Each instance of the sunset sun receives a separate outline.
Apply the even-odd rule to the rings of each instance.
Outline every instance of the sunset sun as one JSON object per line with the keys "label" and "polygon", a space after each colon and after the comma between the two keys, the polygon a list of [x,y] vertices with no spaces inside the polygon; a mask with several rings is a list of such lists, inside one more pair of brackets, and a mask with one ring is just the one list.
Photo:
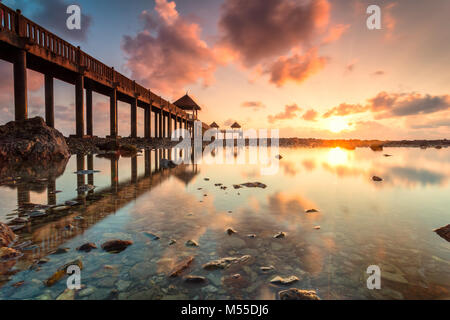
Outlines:
{"label": "sunset sun", "polygon": [[345,120],[338,118],[334,118],[333,120],[332,118],[328,124],[328,126],[329,130],[334,133],[338,133],[342,131],[350,128],[349,124]]}

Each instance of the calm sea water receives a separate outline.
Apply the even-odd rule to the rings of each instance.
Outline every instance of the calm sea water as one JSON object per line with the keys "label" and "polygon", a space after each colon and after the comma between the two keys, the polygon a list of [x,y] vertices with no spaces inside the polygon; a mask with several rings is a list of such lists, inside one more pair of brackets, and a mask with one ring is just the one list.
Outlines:
{"label": "calm sea water", "polygon": [[[283,156],[276,175],[261,175],[260,164],[214,164],[182,165],[172,169],[159,169],[157,159],[167,157],[167,151],[155,150],[134,158],[110,159],[72,156],[56,180],[39,177],[38,181],[0,187],[0,221],[7,222],[18,216],[17,206],[26,207],[28,202],[39,204],[58,204],[73,199],[81,203],[68,212],[34,220],[18,232],[20,242],[26,242],[24,256],[18,260],[0,263],[0,299],[57,299],[66,288],[66,277],[49,288],[43,284],[58,268],[80,257],[84,266],[81,272],[82,289],[75,292],[74,299],[275,299],[279,291],[289,287],[315,290],[322,299],[450,299],[450,243],[435,234],[432,230],[450,223],[450,149],[389,148],[382,152],[360,149],[349,151],[342,149],[282,149],[278,152]],[[250,260],[223,270],[208,271],[201,268],[204,263],[224,257],[239,257],[250,254]],[[108,239],[130,239],[134,243],[121,253],[114,254],[103,251],[99,246]],[[375,264],[381,268],[381,290],[369,290],[366,285],[367,267]],[[192,264],[180,277],[170,278],[169,274],[178,263],[191,256],[195,257]],[[271,284],[269,280],[278,275],[284,277],[295,276],[299,278],[297,282],[284,286]],[[233,184],[257,181],[266,184],[266,188],[233,188]],[[190,284],[183,281],[183,276],[188,274],[206,277],[205,283]],[[87,242],[95,242],[99,248],[88,253],[76,251],[77,247]],[[89,168],[101,171],[90,175],[76,175],[75,170]],[[88,183],[95,185],[95,191],[78,192],[77,187]],[[58,248],[70,248],[67,253],[57,255],[49,253]],[[274,266],[274,272],[264,274],[259,267]],[[185,246],[187,240],[197,241],[198,247]],[[284,239],[273,238],[279,231],[287,233]],[[372,182],[372,175],[383,177],[383,182]],[[226,228],[233,228],[237,233],[228,236]],[[159,236],[159,240],[152,240],[145,232]],[[304,213],[312,207],[320,211],[316,213]],[[41,258],[41,265],[29,267]],[[219,183],[228,188],[221,190]]]}

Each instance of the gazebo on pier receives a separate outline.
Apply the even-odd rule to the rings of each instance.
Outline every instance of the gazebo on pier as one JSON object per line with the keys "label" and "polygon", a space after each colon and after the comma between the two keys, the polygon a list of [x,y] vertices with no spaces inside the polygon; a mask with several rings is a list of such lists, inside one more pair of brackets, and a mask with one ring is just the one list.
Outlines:
{"label": "gazebo on pier", "polygon": [[202,109],[201,108],[187,93],[182,97],[173,103],[175,105],[190,114],[191,120],[197,120],[198,118],[198,111]]}

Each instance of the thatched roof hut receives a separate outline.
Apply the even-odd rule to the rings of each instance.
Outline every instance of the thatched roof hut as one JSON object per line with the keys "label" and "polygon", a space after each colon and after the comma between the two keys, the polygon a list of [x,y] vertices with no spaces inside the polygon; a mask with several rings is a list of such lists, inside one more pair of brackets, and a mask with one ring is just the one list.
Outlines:
{"label": "thatched roof hut", "polygon": [[242,127],[236,122],[234,122],[231,126],[232,129],[239,129]]}

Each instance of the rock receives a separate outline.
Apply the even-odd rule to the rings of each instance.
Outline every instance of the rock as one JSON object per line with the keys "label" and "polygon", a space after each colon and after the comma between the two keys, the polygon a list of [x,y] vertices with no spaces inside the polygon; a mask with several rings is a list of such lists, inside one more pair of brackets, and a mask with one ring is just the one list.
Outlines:
{"label": "rock", "polygon": [[95,292],[95,288],[93,287],[88,287],[84,289],[79,292],[78,295],[80,297],[85,297],[90,295],[94,293]]}
{"label": "rock", "polygon": [[277,233],[275,236],[274,234],[274,238],[280,239],[285,238],[286,234],[284,232],[281,232]]}
{"label": "rock", "polygon": [[224,276],[222,279],[222,283],[226,286],[236,288],[248,288],[250,284],[249,280],[244,277],[240,276],[242,275],[238,273],[236,274],[231,275],[227,276]]}
{"label": "rock", "polygon": [[278,155],[275,156],[276,159],[281,160],[283,157],[282,156],[278,154]]}
{"label": "rock", "polygon": [[320,212],[316,209],[309,209],[304,212],[306,213],[315,213]]}
{"label": "rock", "polygon": [[387,157],[391,157],[393,155],[389,154],[385,154],[382,156]]}
{"label": "rock", "polygon": [[77,248],[78,251],[90,252],[93,249],[97,249],[97,246],[93,243],[86,243]]}
{"label": "rock", "polygon": [[75,296],[75,290],[71,289],[65,289],[62,294],[57,297],[56,300],[74,300]]}
{"label": "rock", "polygon": [[186,246],[193,247],[197,247],[199,246],[197,242],[194,240],[188,240],[185,244]]}
{"label": "rock", "polygon": [[274,272],[275,271],[275,267],[271,265],[272,266],[264,266],[260,267],[260,271],[265,274]]}
{"label": "rock", "polygon": [[[16,218],[12,220],[11,220],[10,224],[25,224],[29,222],[29,219],[24,217],[18,217]],[[1,229],[1,225],[0,227]]]}
{"label": "rock", "polygon": [[70,266],[75,265],[79,267],[80,269],[84,269],[83,268],[82,260],[78,259],[61,266],[63,267],[58,268],[56,272],[44,282],[45,285],[50,287],[51,286],[52,286],[67,274],[67,270]]}
{"label": "rock", "polygon": [[246,182],[248,183],[244,183],[240,185],[243,186],[250,188],[263,188],[263,189],[267,187],[268,186],[264,184],[259,182]]}
{"label": "rock", "polygon": [[171,160],[166,159],[161,159],[160,162],[161,169],[162,168],[164,169],[173,168],[177,167],[177,164]]}
{"label": "rock", "polygon": [[94,190],[96,187],[94,185],[86,184],[81,186],[76,189],[79,192],[88,192]]}
{"label": "rock", "polygon": [[278,294],[280,300],[320,300],[320,298],[319,298],[314,290],[302,290],[295,288],[289,288],[291,289],[280,291]]}
{"label": "rock", "polygon": [[129,240],[123,240],[115,239],[113,240],[109,240],[102,244],[102,249],[108,252],[117,253],[118,253],[124,250],[129,246],[133,244],[133,242]]}
{"label": "rock", "polygon": [[243,187],[240,185],[234,184],[233,187],[235,189],[239,189]]}
{"label": "rock", "polygon": [[283,285],[289,285],[299,280],[298,277],[294,276],[290,276],[285,278],[278,276],[273,277],[270,281],[272,284]]}
{"label": "rock", "polygon": [[64,229],[64,230],[69,231],[75,230],[74,229],[75,227],[71,224],[69,224],[65,226]]}
{"label": "rock", "polygon": [[374,181],[378,181],[376,182],[383,181],[383,179],[377,176],[373,176],[372,179]]}
{"label": "rock", "polygon": [[370,148],[372,151],[383,151],[383,145],[371,145]]}
{"label": "rock", "polygon": [[52,213],[56,213],[68,210],[70,209],[70,206],[64,205],[60,205],[55,207],[54,207],[50,209]]}
{"label": "rock", "polygon": [[244,256],[237,258],[239,257],[229,257],[223,258],[216,260],[211,261],[203,265],[202,267],[207,270],[211,270],[226,269],[232,265],[235,264],[244,263],[250,260],[251,256],[249,255],[244,255]]}
{"label": "rock", "polygon": [[247,237],[250,238],[256,238],[256,235],[254,234],[248,234]]}
{"label": "rock", "polygon": [[226,231],[228,235],[232,235],[233,234],[237,232],[232,228],[228,228]]}
{"label": "rock", "polygon": [[209,181],[211,179],[208,178],[204,178],[204,181]]}
{"label": "rock", "polygon": [[450,242],[450,224],[447,225],[437,229],[433,230],[435,232],[440,236],[446,240]]}
{"label": "rock", "polygon": [[118,153],[122,156],[126,157],[130,157],[135,155],[137,154],[139,150],[138,149],[135,145],[129,144],[120,144],[118,151]]}
{"label": "rock", "polygon": [[169,244],[170,245],[174,245],[177,241],[174,239],[170,239]]}
{"label": "rock", "polygon": [[21,257],[23,254],[19,251],[12,248],[5,247],[1,247],[0,250],[0,261],[5,261],[15,259]]}
{"label": "rock", "polygon": [[15,234],[9,226],[5,224],[0,222],[0,247],[5,247],[9,246],[16,238],[16,236]]}
{"label": "rock", "polygon": [[143,234],[152,240],[159,240],[160,238],[160,237],[150,232],[145,231],[141,233],[143,233]]}
{"label": "rock", "polygon": [[20,121],[12,121],[0,127],[0,163],[10,162],[58,160],[66,159],[70,157],[69,148],[63,135],[57,130],[48,126],[40,116]]}
{"label": "rock", "polygon": [[50,254],[57,254],[57,255],[66,253],[71,250],[69,249],[71,248],[59,248],[57,249],[53,252]]}
{"label": "rock", "polygon": [[69,201],[65,201],[65,205],[68,206],[75,206],[79,205],[79,202],[75,201],[67,200]]}
{"label": "rock", "polygon": [[183,278],[185,282],[192,283],[204,283],[206,282],[206,278],[202,276],[194,275],[188,275]]}
{"label": "rock", "polygon": [[25,282],[24,281],[20,281],[18,282],[17,282],[13,284],[12,283],[12,287],[17,288],[22,286]]}
{"label": "rock", "polygon": [[322,228],[319,226],[316,226],[312,227],[316,230],[318,230]]}
{"label": "rock", "polygon": [[195,257],[191,256],[178,263],[170,273],[169,276],[172,277],[176,277],[178,276],[185,270],[190,266],[194,259],[194,258]]}
{"label": "rock", "polygon": [[48,215],[48,214],[49,213],[44,210],[35,210],[28,214],[29,217],[32,218],[37,218],[44,217]]}

